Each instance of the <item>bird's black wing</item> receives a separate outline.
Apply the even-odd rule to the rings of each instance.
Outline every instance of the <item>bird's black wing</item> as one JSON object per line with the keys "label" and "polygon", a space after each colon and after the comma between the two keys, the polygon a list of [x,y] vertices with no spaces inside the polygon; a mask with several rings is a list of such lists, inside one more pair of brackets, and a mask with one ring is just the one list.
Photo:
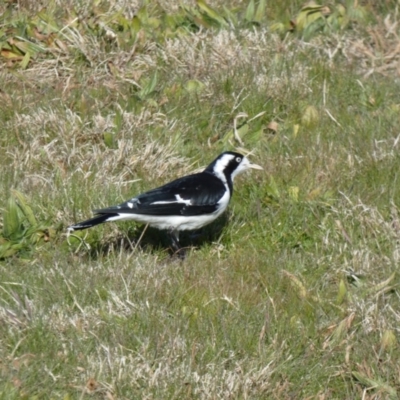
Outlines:
{"label": "bird's black wing", "polygon": [[129,214],[141,214],[158,216],[169,215],[173,215],[192,216],[211,213],[217,210],[219,206],[218,202],[224,195],[227,189],[221,180],[214,175],[207,172],[186,176],[178,179],[158,188],[151,190],[129,200],[117,206],[94,211],[98,214],[120,213]]}

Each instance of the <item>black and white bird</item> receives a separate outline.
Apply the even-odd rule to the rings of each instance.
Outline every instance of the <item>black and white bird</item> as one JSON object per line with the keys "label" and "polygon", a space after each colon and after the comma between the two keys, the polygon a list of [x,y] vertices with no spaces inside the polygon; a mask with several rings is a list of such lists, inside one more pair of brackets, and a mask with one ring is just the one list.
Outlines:
{"label": "black and white bird", "polygon": [[233,193],[233,180],[240,173],[252,168],[262,170],[261,166],[252,163],[244,156],[235,152],[223,152],[202,172],[182,177],[155,189],[146,192],[118,205],[94,211],[95,217],[68,227],[68,232],[85,229],[106,222],[124,220],[133,220],[159,229],[168,231],[172,241],[173,248],[177,253],[180,249],[179,236],[180,231],[198,229],[212,222],[226,210]]}

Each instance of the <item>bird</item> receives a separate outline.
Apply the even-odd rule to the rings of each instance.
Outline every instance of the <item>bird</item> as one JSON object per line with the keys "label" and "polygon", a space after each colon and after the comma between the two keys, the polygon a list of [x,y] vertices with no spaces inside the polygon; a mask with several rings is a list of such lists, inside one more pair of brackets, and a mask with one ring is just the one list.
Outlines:
{"label": "bird", "polygon": [[233,193],[233,180],[239,174],[250,169],[263,170],[261,166],[251,163],[248,158],[238,152],[226,151],[221,154],[201,172],[184,176],[164,185],[136,196],[118,205],[92,211],[96,214],[93,218],[68,226],[68,234],[74,231],[86,229],[107,222],[125,220],[133,220],[163,230],[167,230],[169,234],[173,251],[179,255],[183,253],[179,240],[179,231],[196,230],[212,222],[220,216],[227,208]]}

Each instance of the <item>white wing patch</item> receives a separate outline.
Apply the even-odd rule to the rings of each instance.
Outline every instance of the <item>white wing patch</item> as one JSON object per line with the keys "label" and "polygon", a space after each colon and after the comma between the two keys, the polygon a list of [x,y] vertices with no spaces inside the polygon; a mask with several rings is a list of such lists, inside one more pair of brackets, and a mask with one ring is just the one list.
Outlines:
{"label": "white wing patch", "polygon": [[125,203],[127,207],[131,208],[132,209],[137,207],[137,204],[140,204],[140,200],[137,198],[132,198],[132,199],[128,201]]}
{"label": "white wing patch", "polygon": [[176,200],[168,201],[158,201],[151,203],[151,205],[168,204],[183,204],[190,205],[192,204],[190,199],[188,200],[183,199],[178,193],[177,195],[175,195]]}
{"label": "white wing patch", "polygon": [[192,203],[190,199],[186,200],[182,198],[178,193],[176,196],[175,194],[176,200],[177,198],[177,203],[183,203],[187,205],[191,205]]}
{"label": "white wing patch", "polygon": [[157,202],[150,203],[150,205],[154,205],[167,204],[178,203],[175,201],[155,201]]}

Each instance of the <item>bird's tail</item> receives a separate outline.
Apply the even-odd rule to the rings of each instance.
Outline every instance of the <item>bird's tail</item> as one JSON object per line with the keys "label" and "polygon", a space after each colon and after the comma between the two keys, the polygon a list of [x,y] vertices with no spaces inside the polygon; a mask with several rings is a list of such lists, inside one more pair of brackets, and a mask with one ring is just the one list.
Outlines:
{"label": "bird's tail", "polygon": [[81,230],[89,228],[108,221],[113,217],[116,215],[112,214],[100,214],[92,218],[84,221],[70,226],[67,228],[68,232],[72,232],[76,230]]}

